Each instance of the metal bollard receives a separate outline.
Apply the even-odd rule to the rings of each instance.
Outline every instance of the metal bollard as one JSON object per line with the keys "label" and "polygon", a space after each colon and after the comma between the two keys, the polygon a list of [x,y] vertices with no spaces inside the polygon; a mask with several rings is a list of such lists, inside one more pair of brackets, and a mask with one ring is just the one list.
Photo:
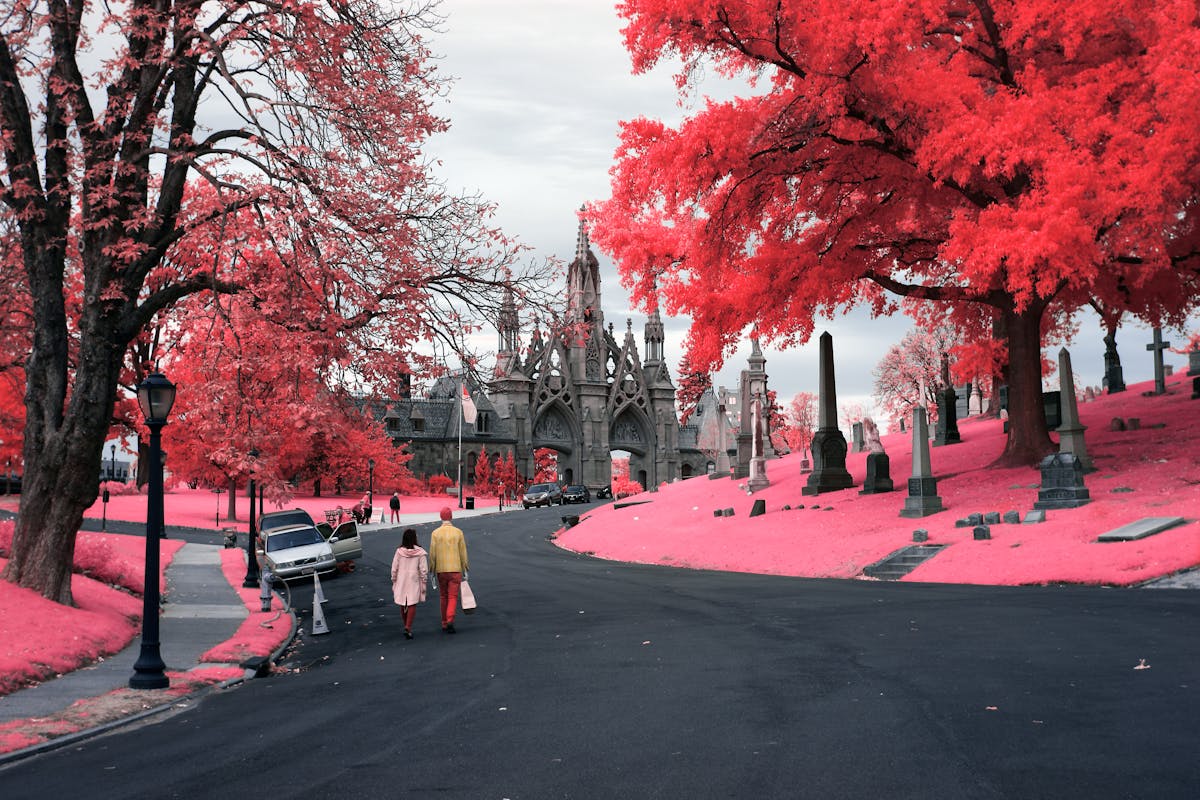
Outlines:
{"label": "metal bollard", "polygon": [[261,611],[266,612],[270,612],[272,605],[272,592],[271,588],[272,576],[271,572],[264,566],[260,573],[260,589]]}

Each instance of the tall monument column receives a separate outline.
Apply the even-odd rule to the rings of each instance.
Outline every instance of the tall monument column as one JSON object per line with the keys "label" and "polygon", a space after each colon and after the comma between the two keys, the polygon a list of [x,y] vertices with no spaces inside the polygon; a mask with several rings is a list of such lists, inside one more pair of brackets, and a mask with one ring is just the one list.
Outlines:
{"label": "tall monument column", "polygon": [[835,491],[853,486],[853,481],[845,466],[847,446],[844,436],[837,427],[837,407],[832,342],[832,336],[825,331],[819,338],[819,411],[818,430],[814,433],[812,442],[813,471],[809,476],[807,484],[802,491],[802,495],[817,495],[823,492]]}

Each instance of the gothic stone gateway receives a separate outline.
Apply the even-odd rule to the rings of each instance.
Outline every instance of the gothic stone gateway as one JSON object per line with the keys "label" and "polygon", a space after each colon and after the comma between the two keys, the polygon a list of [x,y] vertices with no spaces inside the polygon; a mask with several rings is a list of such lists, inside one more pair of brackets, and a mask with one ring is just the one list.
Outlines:
{"label": "gothic stone gateway", "polygon": [[[673,384],[663,355],[664,327],[658,312],[651,312],[644,331],[645,360],[640,355],[630,321],[620,341],[601,311],[599,262],[590,249],[585,226],[580,222],[575,257],[568,269],[564,334],[543,334],[535,328],[527,348],[523,348],[517,310],[510,294],[505,300],[497,324],[499,343],[495,372],[486,392],[470,387],[480,414],[476,424],[463,427],[464,473],[469,485],[481,445],[494,460],[511,451],[519,473],[529,479],[534,473],[534,450],[547,447],[558,452],[559,481],[601,487],[611,482],[611,450],[630,452],[630,477],[649,489],[665,481],[706,473],[716,455],[700,448],[700,424],[679,425]],[[404,399],[378,411],[395,443],[410,442],[414,458],[409,466],[415,474],[454,474],[457,456],[457,392],[454,380],[444,379],[424,399]]]}

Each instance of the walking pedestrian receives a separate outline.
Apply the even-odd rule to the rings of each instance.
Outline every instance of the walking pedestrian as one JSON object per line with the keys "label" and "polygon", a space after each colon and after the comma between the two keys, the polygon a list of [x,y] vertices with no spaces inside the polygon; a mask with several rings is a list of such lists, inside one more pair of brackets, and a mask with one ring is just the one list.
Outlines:
{"label": "walking pedestrian", "polygon": [[452,512],[449,507],[443,507],[440,512],[442,524],[432,532],[429,554],[429,572],[436,574],[440,597],[441,622],[443,631],[451,634],[455,633],[454,621],[459,599],[459,593],[464,574],[469,570],[468,556],[463,532],[451,524]]}
{"label": "walking pedestrian", "polygon": [[391,516],[390,521],[393,522],[399,522],[400,510],[400,500],[398,491],[393,493],[392,497],[390,499],[389,504]]}
{"label": "walking pedestrian", "polygon": [[416,605],[426,599],[427,553],[419,546],[416,531],[409,527],[403,532],[401,546],[396,550],[391,567],[391,576],[395,603],[401,607],[406,639],[413,639],[412,628],[415,617]]}

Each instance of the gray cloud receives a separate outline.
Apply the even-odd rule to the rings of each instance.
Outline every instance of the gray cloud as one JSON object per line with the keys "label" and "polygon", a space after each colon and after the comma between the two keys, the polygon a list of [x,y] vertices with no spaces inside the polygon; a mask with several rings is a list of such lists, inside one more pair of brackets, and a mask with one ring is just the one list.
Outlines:
{"label": "gray cloud", "polygon": [[[489,0],[444,0],[445,31],[432,40],[433,49],[442,56],[439,71],[456,79],[447,101],[439,110],[451,119],[452,129],[432,142],[430,152],[444,163],[439,173],[452,188],[479,191],[498,204],[497,224],[532,247],[537,257],[572,257],[577,226],[575,211],[583,202],[606,197],[619,121],[643,116],[677,121],[700,101],[694,98],[680,108],[669,64],[642,76],[634,76],[619,33],[620,23],[609,0],[529,0],[500,3]],[[873,320],[863,311],[818,324],[815,331],[828,330],[834,337],[839,400],[869,403],[874,366],[911,326],[905,317]],[[817,389],[816,341],[786,352],[764,346],[770,382],[782,398]],[[1102,330],[1091,310],[1080,313],[1080,334],[1070,348],[1079,385],[1100,385],[1103,372]],[[1152,359],[1143,349],[1151,334],[1145,325],[1126,325],[1118,336],[1127,383],[1152,378]],[[620,330],[629,316],[640,336],[645,317],[632,309],[610,259],[600,253],[606,317]],[[667,355],[673,368],[680,358],[687,319],[667,322]],[[714,381],[732,388],[749,352],[748,345],[737,352]],[[728,97],[734,88],[716,78],[702,87],[709,95]],[[1186,357],[1167,353],[1168,364],[1186,365]]]}

